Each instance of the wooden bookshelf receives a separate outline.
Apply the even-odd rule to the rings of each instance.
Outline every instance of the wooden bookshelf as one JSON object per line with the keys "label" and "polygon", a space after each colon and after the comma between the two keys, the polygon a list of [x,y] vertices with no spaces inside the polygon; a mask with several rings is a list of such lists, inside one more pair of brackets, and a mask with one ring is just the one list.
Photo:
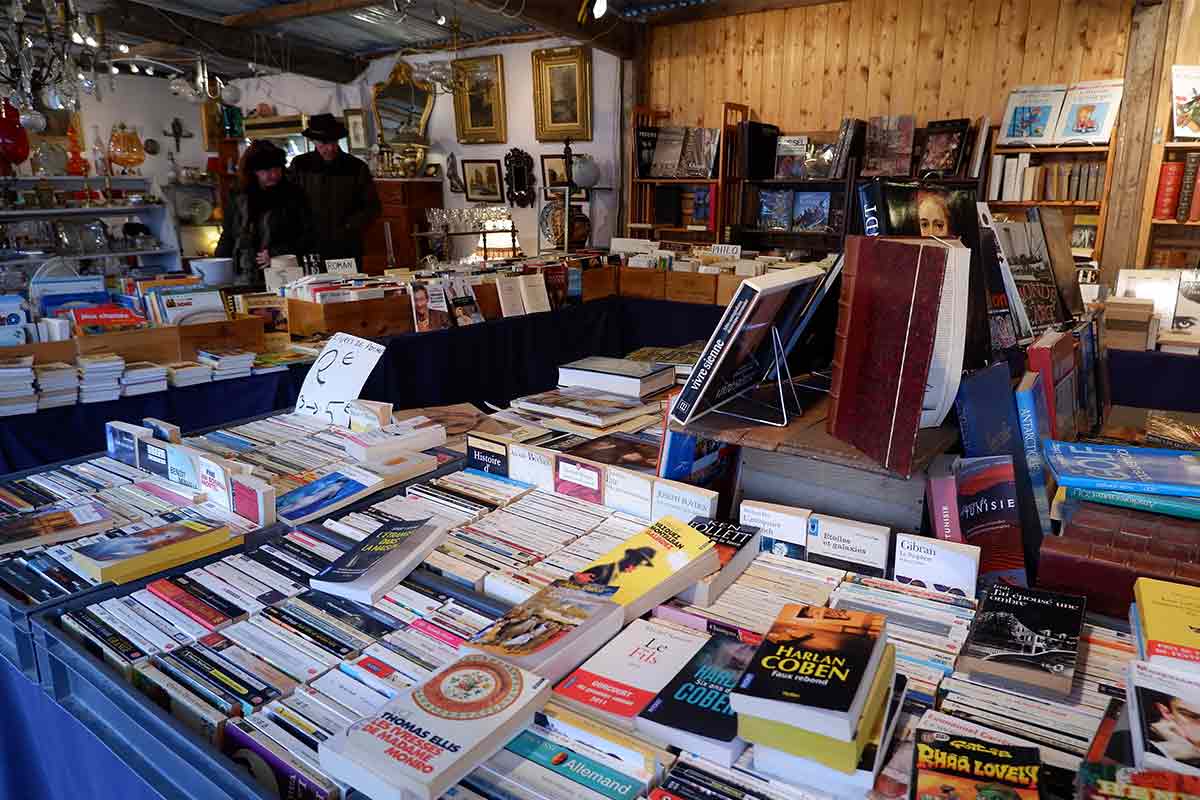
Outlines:
{"label": "wooden bookshelf", "polygon": [[[1157,219],[1153,217],[1162,164],[1172,162],[1182,162],[1193,152],[1200,152],[1200,140],[1168,141],[1152,147],[1149,161],[1142,216],[1138,237],[1136,266],[1154,266],[1155,249],[1200,251],[1200,238],[1179,238],[1190,234],[1178,229],[1200,227],[1200,222],[1180,222],[1174,219]],[[1200,202],[1200,197],[1193,197],[1193,204]],[[1168,112],[1167,127],[1171,126]],[[1167,266],[1160,260],[1159,265]]]}
{"label": "wooden bookshelf", "polygon": [[1110,144],[1100,145],[1079,145],[1009,146],[996,144],[999,132],[997,128],[993,128],[991,149],[983,172],[988,176],[988,182],[981,185],[980,197],[987,197],[991,176],[992,156],[1015,156],[1026,154],[1030,155],[1030,166],[1042,166],[1049,162],[1059,160],[1086,163],[1103,162],[1098,198],[1089,200],[1024,200],[1018,201],[994,199],[987,199],[988,206],[999,210],[1043,207],[1063,209],[1067,231],[1074,227],[1074,217],[1078,214],[1094,214],[1098,217],[1096,239],[1092,252],[1092,258],[1099,262],[1103,246],[1106,224],[1106,208],[1113,178],[1116,149],[1111,143],[1116,141],[1117,132],[1115,127],[1110,136]]}
{"label": "wooden bookshelf", "polygon": [[[637,128],[669,125],[669,112],[639,105],[634,107],[630,121],[632,136],[628,154],[630,166],[627,193],[629,206],[626,218],[626,236],[633,238],[657,237],[659,241],[682,245],[711,245],[725,240],[725,227],[733,206],[734,182],[732,169],[737,150],[736,135],[738,123],[749,119],[749,106],[724,102],[715,178],[637,178]],[[709,188],[709,226],[703,231],[689,229],[686,225],[655,224],[655,192],[659,186],[696,186]]]}

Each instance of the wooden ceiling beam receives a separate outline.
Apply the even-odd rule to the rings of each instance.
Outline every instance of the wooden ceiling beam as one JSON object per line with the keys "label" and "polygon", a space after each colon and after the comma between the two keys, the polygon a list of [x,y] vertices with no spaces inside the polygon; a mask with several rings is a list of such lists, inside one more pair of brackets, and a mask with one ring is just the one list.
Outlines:
{"label": "wooden ceiling beam", "polygon": [[[99,12],[106,30],[126,33],[130,35],[198,52],[213,51],[228,58],[243,61],[263,61],[263,36],[252,31],[226,27],[219,23],[168,11],[128,0],[118,0]],[[306,44],[289,47],[286,65],[266,64],[277,67],[282,66],[292,72],[338,83],[348,83],[356,79],[366,67],[366,62],[331,49]],[[279,44],[272,42],[272,49],[279,51]]]}
{"label": "wooden ceiling beam", "polygon": [[251,28],[264,26],[292,20],[357,10],[380,4],[380,0],[301,0],[301,1],[266,7],[252,11],[223,17],[221,21],[223,25],[231,27]]}
{"label": "wooden ceiling beam", "polygon": [[515,2],[506,4],[501,0],[468,0],[474,6],[493,13],[503,5],[511,5],[510,11],[525,7],[519,18],[548,33],[572,38],[625,59],[633,58],[636,51],[636,32],[638,25],[621,19],[611,12],[601,19],[597,20],[588,15],[583,26],[577,22],[580,0],[525,0],[523,4]]}

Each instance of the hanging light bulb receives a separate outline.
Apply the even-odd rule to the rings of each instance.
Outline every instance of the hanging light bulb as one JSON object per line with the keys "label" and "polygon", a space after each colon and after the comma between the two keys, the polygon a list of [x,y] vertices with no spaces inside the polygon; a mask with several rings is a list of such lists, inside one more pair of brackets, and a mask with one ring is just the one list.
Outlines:
{"label": "hanging light bulb", "polygon": [[128,45],[124,43],[118,44],[118,51],[123,54],[127,54],[131,51]]}
{"label": "hanging light bulb", "polygon": [[440,26],[445,26],[447,21],[445,15],[441,13],[439,9],[438,10],[435,5],[434,11],[436,24]]}
{"label": "hanging light bulb", "polygon": [[119,74],[119,69],[115,64],[110,66],[110,74],[114,76]]}
{"label": "hanging light bulb", "polygon": [[84,81],[86,78],[85,74],[81,71],[77,72],[77,77],[79,81]]}
{"label": "hanging light bulb", "polygon": [[141,71],[136,63],[130,63],[129,68],[131,73],[137,74]]}
{"label": "hanging light bulb", "polygon": [[84,45],[84,39],[78,30],[74,30],[76,31],[72,31],[71,38],[72,42],[77,45]]}
{"label": "hanging light bulb", "polygon": [[154,67],[149,65],[145,67],[145,74],[148,76],[154,76]]}
{"label": "hanging light bulb", "polygon": [[85,36],[85,44],[89,47],[95,49],[99,47],[99,44],[95,37],[91,35]]}
{"label": "hanging light bulb", "polygon": [[595,0],[593,8],[593,16],[595,19],[599,19],[603,17],[607,11],[607,0]]}

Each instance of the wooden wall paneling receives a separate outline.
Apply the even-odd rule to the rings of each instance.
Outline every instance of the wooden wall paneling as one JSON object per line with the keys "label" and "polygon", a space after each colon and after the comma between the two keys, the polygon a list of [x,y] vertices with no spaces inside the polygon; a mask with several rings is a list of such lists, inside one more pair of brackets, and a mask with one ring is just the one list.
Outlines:
{"label": "wooden wall paneling", "polygon": [[844,101],[845,116],[863,118],[868,117],[868,89],[871,67],[871,55],[874,44],[874,30],[876,22],[876,0],[855,0],[849,3],[849,20],[847,46],[847,71]]}
{"label": "wooden wall paneling", "polygon": [[[948,0],[946,7],[946,26],[943,50],[943,71],[937,105],[937,118],[955,118],[963,115],[965,84],[965,77],[968,71],[974,68],[970,61],[969,48],[972,28],[973,0]],[[918,122],[922,125],[930,120],[926,119]]]}
{"label": "wooden wall paneling", "polygon": [[[892,70],[892,84],[889,114],[914,114],[914,103],[917,91],[917,64],[920,53],[919,40],[923,15],[920,5],[921,0],[912,0],[912,8],[902,7],[897,21],[895,54]],[[932,5],[932,0],[926,0],[925,7]]]}
{"label": "wooden wall paneling", "polygon": [[1034,0],[1031,6],[1025,42],[1025,55],[1022,66],[1020,84],[1048,84],[1053,82],[1055,49],[1054,45],[1058,19],[1058,3],[1043,0]]}
{"label": "wooden wall paneling", "polygon": [[740,99],[730,99],[731,102],[738,102],[749,106],[752,119],[762,120],[761,112],[763,101],[765,13],[745,14],[745,22],[743,44],[743,65],[744,91]]}
{"label": "wooden wall paneling", "polygon": [[723,33],[726,45],[725,70],[725,77],[722,89],[722,101],[739,102],[744,95],[743,65],[744,61],[744,31],[745,15],[739,15],[723,19]]}
{"label": "wooden wall paneling", "polygon": [[[1025,40],[1029,18],[1029,0],[1002,0],[998,29],[996,66],[991,91],[995,119],[999,120],[1003,113],[1003,105],[1012,89],[1020,84],[1021,73],[1023,68]],[[1038,3],[1047,0],[1033,0]]]}
{"label": "wooden wall paneling", "polygon": [[825,112],[827,105],[822,95],[823,89],[823,80],[813,80],[814,76],[823,76],[828,52],[828,5],[803,7],[800,19],[805,29],[805,49],[807,54],[805,71],[807,80],[802,96],[806,111],[803,121],[803,128],[818,130],[826,129]]}
{"label": "wooden wall paneling", "polygon": [[997,51],[997,42],[1002,0],[975,0],[970,43],[971,68],[967,70],[965,85],[965,100],[964,115],[974,118],[991,114],[993,124],[999,124],[999,116],[993,113],[993,102],[991,94],[992,78]]}
{"label": "wooden wall paneling", "polygon": [[1081,30],[1087,9],[1082,5],[1082,0],[1059,0],[1058,18],[1053,49],[1054,58],[1052,76],[1052,83],[1068,83],[1077,78],[1081,61]]}
{"label": "wooden wall paneling", "polygon": [[[762,91],[760,103],[757,111],[761,120],[778,123],[783,119],[785,95],[791,95],[787,90],[788,82],[785,78],[784,67],[787,55],[786,51],[788,34],[787,21],[787,11],[780,9],[767,12],[763,16],[764,27],[763,36],[763,67],[761,79]],[[788,103],[794,103],[796,98],[787,96]]]}
{"label": "wooden wall paneling", "polygon": [[1098,18],[1095,28],[1097,40],[1095,57],[1090,68],[1085,64],[1080,75],[1095,76],[1099,78],[1121,78],[1124,70],[1129,29],[1132,20],[1133,0],[1102,0],[1101,6],[1104,10],[1104,18]]}
{"label": "wooden wall paneling", "polygon": [[708,127],[720,127],[724,90],[725,60],[723,19],[711,19],[704,22],[703,26],[706,49],[703,72],[705,92],[704,96],[703,126]]}
{"label": "wooden wall paneling", "polygon": [[896,27],[899,11],[899,0],[877,0],[877,18],[875,30],[875,41],[871,49],[870,73],[868,83],[867,116],[886,115],[890,113],[892,84],[892,66],[894,62],[896,46]]}
{"label": "wooden wall paneling", "polygon": [[938,95],[943,74],[942,64],[946,21],[946,4],[941,0],[925,0],[921,14],[920,32],[917,44],[917,71],[915,91],[915,102],[908,111],[902,112],[898,109],[893,113],[914,113],[918,126],[936,116]]}
{"label": "wooden wall paneling", "polygon": [[[704,126],[705,111],[709,92],[705,80],[706,75],[705,62],[709,55],[706,27],[710,21],[705,20],[694,30],[688,60],[688,104],[684,118],[689,126]],[[712,127],[719,127],[719,123],[714,123]]]}
{"label": "wooden wall paneling", "polygon": [[671,40],[675,28],[668,26],[656,26],[651,28],[649,67],[648,106],[655,108],[667,108],[669,103],[670,66]]}
{"label": "wooden wall paneling", "polygon": [[671,41],[671,56],[669,92],[669,98],[667,108],[670,112],[670,122],[677,124],[683,124],[687,101],[688,83],[688,66],[689,44],[691,37],[691,33],[690,29],[678,29],[673,33]]}
{"label": "wooden wall paneling", "polygon": [[841,123],[846,94],[848,41],[850,18],[850,2],[839,2],[828,5],[827,26],[829,42],[826,52],[822,95],[825,111],[822,127],[835,130]]}
{"label": "wooden wall paneling", "polygon": [[805,9],[801,7],[786,9],[784,24],[785,29],[783,69],[781,86],[782,94],[779,117],[773,119],[764,115],[763,120],[778,125],[783,132],[790,133],[803,128],[807,102],[806,91],[811,78],[806,74],[806,59],[804,34],[805,16]]}

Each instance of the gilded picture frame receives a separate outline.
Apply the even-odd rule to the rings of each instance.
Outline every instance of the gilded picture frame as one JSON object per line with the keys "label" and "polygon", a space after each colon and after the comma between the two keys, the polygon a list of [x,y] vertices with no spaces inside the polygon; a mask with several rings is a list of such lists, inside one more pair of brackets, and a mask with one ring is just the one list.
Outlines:
{"label": "gilded picture frame", "polygon": [[383,134],[386,140],[391,141],[398,127],[411,122],[417,126],[421,135],[425,136],[435,97],[429,84],[414,81],[411,67],[406,61],[397,61],[387,81],[374,84],[372,91],[372,109],[375,137]]}
{"label": "gilded picture frame", "polygon": [[220,103],[215,100],[209,100],[204,103],[201,113],[201,132],[205,150],[209,153],[217,153],[220,149],[220,144],[224,134],[224,128]]}
{"label": "gilded picture frame", "polygon": [[592,137],[592,55],[591,48],[580,46],[533,50],[532,57],[535,124],[535,136],[538,141],[590,141]]}
{"label": "gilded picture frame", "polygon": [[468,87],[466,91],[455,91],[454,96],[455,119],[458,142],[464,144],[507,143],[507,115],[503,61],[502,55],[496,54],[455,60],[452,65],[467,78]]}

